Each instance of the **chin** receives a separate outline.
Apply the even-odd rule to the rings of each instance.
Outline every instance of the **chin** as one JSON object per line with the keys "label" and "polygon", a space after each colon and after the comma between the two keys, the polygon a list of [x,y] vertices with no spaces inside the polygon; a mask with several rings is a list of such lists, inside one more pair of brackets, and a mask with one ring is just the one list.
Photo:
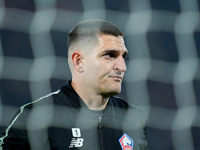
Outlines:
{"label": "chin", "polygon": [[105,96],[103,97],[108,97],[116,95],[120,93],[121,91],[121,83],[120,85],[116,85],[116,84],[112,86],[107,85],[102,88],[101,89],[101,93]]}
{"label": "chin", "polygon": [[120,93],[116,92],[111,92],[109,93],[103,93],[102,95],[104,98],[108,98],[112,96],[114,96]]}
{"label": "chin", "polygon": [[109,93],[108,91],[109,95],[109,96],[113,96],[119,94],[121,91],[121,89],[117,89],[113,90],[112,89]]}

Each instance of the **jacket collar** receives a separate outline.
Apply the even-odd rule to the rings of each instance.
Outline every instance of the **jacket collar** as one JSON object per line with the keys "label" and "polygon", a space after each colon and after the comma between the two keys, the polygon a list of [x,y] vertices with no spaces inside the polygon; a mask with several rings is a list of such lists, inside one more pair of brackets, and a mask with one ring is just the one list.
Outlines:
{"label": "jacket collar", "polygon": [[[81,116],[84,115],[95,115],[95,114],[97,115],[98,113],[94,113],[95,111],[90,110],[84,102],[76,92],[71,85],[71,80],[68,80],[67,84],[61,88],[61,91],[64,92],[65,96],[67,99],[67,100],[73,108],[77,111],[78,108],[79,112],[81,112]],[[110,97],[108,102],[106,108],[102,111],[104,116],[113,116],[114,114],[114,110],[113,101],[112,97]]]}

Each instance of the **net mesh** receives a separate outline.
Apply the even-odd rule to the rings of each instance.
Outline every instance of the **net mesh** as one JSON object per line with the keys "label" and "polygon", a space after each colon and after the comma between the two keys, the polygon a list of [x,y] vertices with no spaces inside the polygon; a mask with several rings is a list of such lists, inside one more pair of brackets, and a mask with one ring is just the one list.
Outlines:
{"label": "net mesh", "polygon": [[91,0],[28,0],[13,1],[11,0],[1,0],[0,3],[0,121],[1,131],[7,125],[12,115],[18,107],[28,102],[34,101],[40,97],[58,89],[71,77],[67,62],[67,34],[72,27],[79,22],[88,19],[96,18],[105,19],[112,22],[120,27],[125,34],[126,45],[128,49],[129,55],[126,61],[128,69],[126,73],[122,87],[122,92],[118,95],[131,103],[144,108],[148,115],[148,123],[149,127],[148,134],[149,150],[200,150],[200,110],[199,108],[200,102],[200,17],[199,8],[200,4],[199,0],[173,0],[167,1],[145,0],[125,0],[121,1],[109,0]]}

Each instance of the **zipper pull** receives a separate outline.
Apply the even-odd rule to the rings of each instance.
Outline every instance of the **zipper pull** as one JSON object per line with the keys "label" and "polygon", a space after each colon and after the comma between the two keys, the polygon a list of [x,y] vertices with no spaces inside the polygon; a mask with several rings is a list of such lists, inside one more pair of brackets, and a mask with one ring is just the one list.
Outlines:
{"label": "zipper pull", "polygon": [[101,128],[102,120],[102,115],[100,115],[99,118],[99,128]]}

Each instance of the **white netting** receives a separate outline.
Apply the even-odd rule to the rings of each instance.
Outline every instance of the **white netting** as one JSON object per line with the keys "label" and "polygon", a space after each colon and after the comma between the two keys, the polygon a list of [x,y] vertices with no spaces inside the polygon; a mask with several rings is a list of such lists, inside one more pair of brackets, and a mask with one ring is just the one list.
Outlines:
{"label": "white netting", "polygon": [[200,146],[199,142],[200,136],[200,73],[200,15],[199,8],[200,4],[199,0],[173,0],[165,2],[153,0],[136,0],[116,1],[112,0],[108,1],[100,0],[35,0],[14,2],[10,0],[1,0],[0,3],[0,125],[3,129],[7,124],[14,111],[23,104],[37,99],[42,96],[47,94],[65,84],[66,80],[70,78],[70,74],[67,62],[67,45],[66,47],[67,34],[72,27],[77,23],[86,19],[96,18],[105,19],[114,23],[120,27],[125,34],[126,43],[129,53],[127,61],[127,66],[128,70],[124,80],[122,93],[120,95],[128,101],[136,105],[144,108],[148,113],[150,130],[148,139],[151,150],[199,150]]}

